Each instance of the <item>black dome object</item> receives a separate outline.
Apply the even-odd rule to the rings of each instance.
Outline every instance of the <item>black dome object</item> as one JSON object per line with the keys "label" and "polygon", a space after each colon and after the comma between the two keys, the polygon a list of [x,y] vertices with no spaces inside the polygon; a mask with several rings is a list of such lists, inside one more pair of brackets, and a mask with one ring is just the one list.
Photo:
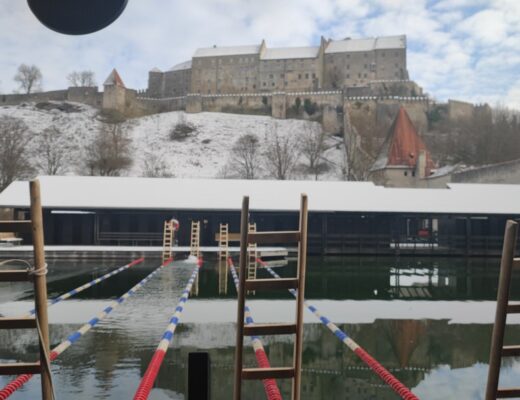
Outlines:
{"label": "black dome object", "polygon": [[118,18],[127,6],[128,0],[28,0],[28,4],[32,12],[39,20],[43,24],[47,27],[57,32],[72,35],[79,35],[91,33],[98,31],[108,26]]}

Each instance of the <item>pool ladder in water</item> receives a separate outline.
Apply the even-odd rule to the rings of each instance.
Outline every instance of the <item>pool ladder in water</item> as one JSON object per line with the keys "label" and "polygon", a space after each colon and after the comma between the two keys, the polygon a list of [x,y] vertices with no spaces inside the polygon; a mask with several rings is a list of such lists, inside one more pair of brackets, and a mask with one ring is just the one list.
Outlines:
{"label": "pool ladder in water", "polygon": [[520,258],[515,258],[515,251],[517,243],[518,227],[518,223],[509,219],[506,224],[500,269],[495,320],[492,337],[490,354],[487,386],[485,400],[494,400],[498,398],[507,398],[520,397],[520,387],[502,389],[498,388],[501,363],[502,357],[516,357],[520,356],[520,345],[508,345],[504,346],[504,334],[506,326],[507,314],[520,314],[520,303],[510,303],[509,297],[511,282],[511,277],[513,268],[520,269]]}
{"label": "pool ladder in water", "polygon": [[[308,207],[308,200],[306,195],[302,194],[299,219],[299,227],[298,231],[274,232],[250,232],[249,219],[249,197],[244,197],[242,206],[240,240],[240,260],[236,347],[235,357],[234,400],[241,400],[242,380],[288,379],[292,379],[292,400],[299,400],[302,362],[304,295],[307,243]],[[290,243],[298,243],[298,261],[296,274],[295,278],[263,279],[249,279],[246,268],[249,263],[248,247],[253,243],[259,244]],[[246,293],[259,290],[286,290],[293,289],[297,291],[296,300],[296,322],[285,324],[250,324],[244,325]],[[293,358],[293,365],[289,367],[251,368],[243,368],[243,336],[282,335],[295,335]]]}
{"label": "pool ladder in water", "polygon": [[40,357],[39,361],[27,363],[18,363],[0,364],[0,375],[41,374],[42,400],[51,400],[53,396],[52,381],[49,356],[50,352],[49,345],[49,335],[47,309],[47,284],[46,280],[47,266],[45,259],[43,224],[39,180],[30,181],[31,216],[31,220],[0,221],[0,232],[6,232],[28,234],[32,233],[35,267],[31,269],[0,270],[0,282],[24,282],[33,281],[34,285],[36,316],[9,318],[0,318],[0,329],[4,330],[13,329],[33,329],[38,330]]}

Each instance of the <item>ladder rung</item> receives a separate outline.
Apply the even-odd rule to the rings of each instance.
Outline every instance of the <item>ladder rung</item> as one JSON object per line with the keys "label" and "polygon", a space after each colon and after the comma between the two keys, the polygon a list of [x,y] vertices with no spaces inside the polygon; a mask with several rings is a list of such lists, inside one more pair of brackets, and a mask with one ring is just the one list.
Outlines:
{"label": "ladder rung", "polygon": [[0,318],[0,329],[31,329],[36,328],[36,322],[35,317],[15,317],[13,318]]}
{"label": "ladder rung", "polygon": [[245,290],[265,290],[288,289],[297,289],[299,283],[297,278],[281,278],[277,279],[262,279],[246,280],[245,285]]}
{"label": "ladder rung", "polygon": [[520,303],[509,303],[507,306],[507,313],[513,314],[514,313],[520,313]]}
{"label": "ladder rung", "polygon": [[0,282],[19,282],[28,281],[30,280],[30,276],[27,270],[0,270]]}
{"label": "ladder rung", "polygon": [[18,221],[0,221],[0,232],[26,233],[30,233],[32,229],[31,222],[30,220],[22,220]]}
{"label": "ladder rung", "polygon": [[284,379],[293,378],[295,374],[294,372],[294,368],[290,367],[280,367],[278,368],[248,368],[242,370],[242,378],[245,379],[252,380],[275,379]]}
{"label": "ladder rung", "polygon": [[273,243],[289,243],[301,241],[300,240],[301,235],[299,231],[281,231],[279,232],[254,232],[248,233],[248,243],[266,244]]}
{"label": "ladder rung", "polygon": [[20,363],[4,364],[0,364],[0,375],[9,375],[32,374],[40,374],[41,370],[40,362],[33,363]]}
{"label": "ladder rung", "polygon": [[245,326],[244,327],[244,335],[247,336],[277,335],[290,334],[295,334],[297,330],[296,324],[250,324]]}
{"label": "ladder rung", "polygon": [[498,389],[497,392],[497,398],[511,398],[520,397],[520,388],[507,388],[505,389]]}
{"label": "ladder rung", "polygon": [[502,356],[507,357],[509,357],[520,356],[520,345],[513,345],[509,346],[504,346],[502,349]]}

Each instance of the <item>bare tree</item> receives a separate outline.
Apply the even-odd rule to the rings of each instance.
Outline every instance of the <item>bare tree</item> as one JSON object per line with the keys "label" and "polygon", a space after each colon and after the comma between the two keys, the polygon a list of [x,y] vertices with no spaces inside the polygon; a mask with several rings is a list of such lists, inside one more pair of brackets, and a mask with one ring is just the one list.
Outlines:
{"label": "bare tree", "polygon": [[144,153],[143,172],[143,176],[152,178],[153,177],[172,177],[173,175],[170,171],[166,163],[163,158],[159,155],[155,153],[149,152]]}
{"label": "bare tree", "polygon": [[307,162],[306,166],[309,172],[313,174],[317,181],[319,174],[323,173],[323,165],[319,162],[325,151],[325,134],[321,126],[314,124],[306,124],[304,127],[304,131],[300,141],[300,152]]}
{"label": "bare tree", "polygon": [[40,69],[35,65],[30,65],[22,64],[18,67],[18,71],[14,77],[15,82],[19,84],[21,90],[27,94],[37,91],[41,90],[42,79],[42,75]]}
{"label": "bare tree", "polygon": [[264,153],[265,165],[268,172],[278,180],[287,180],[293,171],[298,157],[297,145],[295,139],[291,136],[280,137],[278,130],[278,125],[274,123],[270,132],[266,133],[266,148]]}
{"label": "bare tree", "polygon": [[36,137],[36,145],[35,158],[37,160],[37,167],[41,169],[46,175],[56,175],[62,172],[65,165],[68,154],[71,149],[70,149],[68,140],[60,129],[54,125],[47,128]]}
{"label": "bare tree", "polygon": [[127,131],[127,127],[122,124],[103,124],[90,145],[86,148],[86,156],[85,163],[90,175],[111,176],[118,176],[132,165],[131,150],[131,141]]}
{"label": "bare tree", "polygon": [[25,123],[19,119],[3,115],[0,119],[0,191],[9,185],[15,179],[28,177],[34,171],[30,163],[26,149],[31,138],[31,134]]}
{"label": "bare tree", "polygon": [[91,87],[96,86],[95,76],[93,71],[86,70],[84,71],[74,71],[70,73],[67,77],[69,84],[74,87]]}
{"label": "bare tree", "polygon": [[231,151],[232,157],[231,163],[241,177],[247,179],[254,179],[258,177],[261,159],[260,160],[259,141],[257,136],[253,134],[244,134],[236,141]]}

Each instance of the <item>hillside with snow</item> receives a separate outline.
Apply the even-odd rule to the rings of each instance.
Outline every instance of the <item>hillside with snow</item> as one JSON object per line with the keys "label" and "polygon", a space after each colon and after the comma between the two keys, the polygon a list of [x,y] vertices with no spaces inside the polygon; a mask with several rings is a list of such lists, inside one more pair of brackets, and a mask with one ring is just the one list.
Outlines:
{"label": "hillside with snow", "polygon": [[[280,138],[290,135],[294,140],[294,151],[298,154],[298,144],[303,136],[311,130],[320,130],[319,123],[299,120],[277,120],[267,116],[242,115],[222,113],[209,113],[187,114],[183,112],[169,112],[129,120],[123,123],[131,141],[132,166],[122,175],[131,176],[145,176],[146,161],[161,165],[163,174],[183,178],[209,178],[220,177],[229,178],[238,177],[236,172],[230,164],[231,149],[238,138],[245,134],[255,134],[259,140],[259,154],[267,152],[267,143],[276,131]],[[40,155],[36,138],[48,127],[55,126],[61,131],[67,144],[67,153],[60,174],[89,175],[84,162],[85,150],[92,142],[104,123],[97,110],[86,105],[74,103],[59,103],[47,103],[45,108],[29,103],[16,106],[8,106],[0,107],[0,117],[9,116],[20,119],[27,125],[33,138],[27,147],[32,163],[38,174],[44,173],[39,166],[38,160]],[[326,170],[319,176],[319,180],[341,180],[344,163],[343,141],[336,137],[326,137],[326,149],[321,160]],[[305,158],[299,153],[295,169],[291,174],[291,179],[315,179],[305,168]],[[169,136],[178,123],[191,125],[195,129],[184,138],[173,140]],[[258,176],[265,179],[273,178],[266,167],[265,157],[260,157],[262,161]]]}

